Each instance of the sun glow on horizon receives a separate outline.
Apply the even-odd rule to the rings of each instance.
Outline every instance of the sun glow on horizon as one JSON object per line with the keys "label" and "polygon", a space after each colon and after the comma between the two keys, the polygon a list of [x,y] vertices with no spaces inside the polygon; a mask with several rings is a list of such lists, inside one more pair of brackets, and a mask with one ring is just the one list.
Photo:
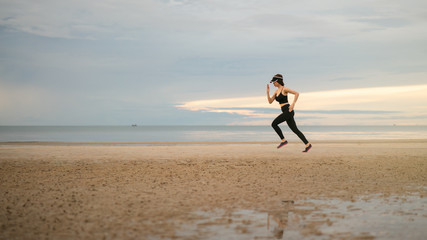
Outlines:
{"label": "sun glow on horizon", "polygon": [[[363,125],[400,124],[410,125],[425,124],[427,119],[427,84],[425,85],[415,85],[403,86],[381,87],[335,90],[301,93],[295,107],[298,116],[302,124],[326,125],[333,124],[359,124]],[[268,104],[266,97],[255,96],[253,97],[212,99],[190,101],[178,105],[176,107],[192,111],[197,111],[217,113],[226,113],[240,115],[243,120],[229,124],[252,125],[269,124],[273,118],[280,113],[278,103]],[[277,113],[264,113],[263,109],[267,110],[278,109]],[[293,96],[291,93],[289,102],[293,102]]]}

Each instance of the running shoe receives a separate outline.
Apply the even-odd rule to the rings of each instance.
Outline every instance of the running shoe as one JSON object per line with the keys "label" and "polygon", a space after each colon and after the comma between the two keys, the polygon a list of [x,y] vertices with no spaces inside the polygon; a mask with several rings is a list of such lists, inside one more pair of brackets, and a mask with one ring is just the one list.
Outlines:
{"label": "running shoe", "polygon": [[307,148],[306,146],[306,149],[302,152],[308,152],[312,147],[311,143]]}
{"label": "running shoe", "polygon": [[288,144],[288,141],[284,141],[286,142],[282,142],[277,146],[277,150],[278,149],[287,144]]}

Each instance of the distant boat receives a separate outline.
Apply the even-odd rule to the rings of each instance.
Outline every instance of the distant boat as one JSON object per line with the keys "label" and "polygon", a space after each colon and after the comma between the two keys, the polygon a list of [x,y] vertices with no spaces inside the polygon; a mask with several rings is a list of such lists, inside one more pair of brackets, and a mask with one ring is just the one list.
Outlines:
{"label": "distant boat", "polygon": [[137,127],[137,124],[133,124],[130,126],[134,127]]}

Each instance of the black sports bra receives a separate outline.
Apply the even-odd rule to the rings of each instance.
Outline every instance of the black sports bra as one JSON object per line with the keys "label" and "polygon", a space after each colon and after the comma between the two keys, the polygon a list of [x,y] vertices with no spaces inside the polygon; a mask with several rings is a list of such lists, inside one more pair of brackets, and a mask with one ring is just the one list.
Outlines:
{"label": "black sports bra", "polygon": [[280,94],[277,96],[276,96],[275,100],[279,102],[279,104],[288,103],[288,100],[287,95],[283,95],[281,91]]}

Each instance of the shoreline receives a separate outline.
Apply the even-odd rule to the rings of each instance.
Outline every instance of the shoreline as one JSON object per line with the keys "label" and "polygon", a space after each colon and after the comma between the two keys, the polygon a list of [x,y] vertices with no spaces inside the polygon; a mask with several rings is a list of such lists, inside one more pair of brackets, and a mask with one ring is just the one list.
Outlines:
{"label": "shoreline", "polygon": [[[118,146],[122,145],[126,146],[131,145],[153,145],[151,146],[162,145],[211,145],[234,144],[276,144],[281,141],[152,141],[132,142],[134,141],[126,142],[72,142],[50,141],[6,141],[4,142],[0,142],[0,146],[32,146],[30,145],[39,146],[62,146],[85,145],[110,146],[108,145]],[[364,139],[335,140],[318,140],[310,141],[310,143],[317,144],[342,144],[385,143],[427,143],[427,138],[421,138],[419,139],[372,139],[368,140]],[[301,141],[297,140],[288,140],[289,143],[301,143]]]}

